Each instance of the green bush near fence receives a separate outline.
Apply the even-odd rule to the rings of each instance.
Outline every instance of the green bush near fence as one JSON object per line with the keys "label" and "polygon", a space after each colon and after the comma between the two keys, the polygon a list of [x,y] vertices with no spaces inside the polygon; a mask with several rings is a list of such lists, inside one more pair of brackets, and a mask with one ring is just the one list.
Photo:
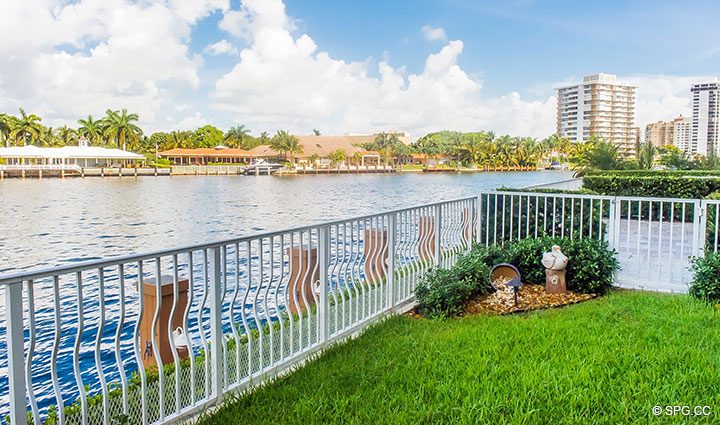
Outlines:
{"label": "green bush near fence", "polygon": [[696,176],[716,176],[720,177],[720,170],[587,170],[584,175],[587,176],[601,175],[616,176],[641,177],[673,177]]}
{"label": "green bush near fence", "polygon": [[458,260],[457,264],[449,270],[437,270],[427,275],[419,284],[416,291],[419,312],[425,316],[434,318],[456,316],[462,313],[465,303],[474,295],[489,293],[492,289],[489,280],[490,268],[499,263],[510,263],[519,268],[524,284],[542,284],[545,279],[545,269],[541,262],[542,254],[549,251],[553,245],[559,245],[570,260],[567,269],[567,282],[569,290],[581,293],[605,294],[612,285],[613,272],[620,268],[615,254],[605,241],[596,239],[576,239],[543,237],[509,241],[502,245],[475,245],[470,252]]}
{"label": "green bush near fence", "polygon": [[590,175],[583,178],[583,188],[605,195],[618,196],[630,196],[676,198],[703,198],[712,193],[720,190],[720,177],[678,176],[660,174],[649,176],[603,174],[601,175]]}
{"label": "green bush near fence", "polygon": [[539,188],[513,188],[501,187],[497,189],[498,191],[513,192],[531,193],[552,194],[561,194],[584,195],[598,195],[600,194],[590,189],[584,188],[571,190],[565,189]]}
{"label": "green bush near fence", "polygon": [[720,303],[720,253],[716,252],[707,252],[704,257],[699,257],[693,258],[691,268],[694,274],[693,282],[688,292],[696,298],[713,303]]}

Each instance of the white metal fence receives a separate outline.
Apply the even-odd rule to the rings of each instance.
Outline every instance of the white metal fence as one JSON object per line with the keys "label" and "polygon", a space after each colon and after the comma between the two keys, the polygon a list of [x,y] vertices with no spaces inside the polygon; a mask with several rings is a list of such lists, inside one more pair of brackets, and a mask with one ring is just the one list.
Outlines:
{"label": "white metal fence", "polygon": [[235,240],[0,277],[0,286],[5,292],[5,316],[0,323],[6,334],[0,350],[2,401],[2,418],[8,417],[13,425],[26,422],[72,424],[105,423],[162,423],[172,421],[219,402],[230,391],[248,388],[284,371],[334,341],[338,341],[412,302],[414,285],[433,266],[451,266],[459,255],[469,249],[473,236],[475,197],[347,220],[239,238]]}
{"label": "white metal fence", "polygon": [[686,292],[693,277],[689,269],[692,257],[702,257],[706,251],[718,251],[718,222],[720,215],[720,201],[711,200],[625,197],[528,192],[491,192],[480,195],[478,241],[485,244],[502,243],[509,240],[544,236],[574,238],[592,238],[605,240],[617,252],[621,268],[614,277],[615,286],[667,292]]}
{"label": "white metal fence", "polygon": [[604,239],[618,252],[622,268],[614,278],[619,286],[679,292],[687,291],[689,258],[717,248],[720,201],[616,197],[518,192],[487,192],[474,197],[311,226],[238,238],[233,240],[0,277],[0,290],[4,292],[4,311],[0,311],[0,414],[14,425],[26,422],[69,424],[108,423],[167,423],[219,403],[228,392],[250,388],[292,367],[333,342],[353,334],[379,318],[412,306],[414,287],[431,267],[451,267],[473,242],[488,244],[544,236]]}

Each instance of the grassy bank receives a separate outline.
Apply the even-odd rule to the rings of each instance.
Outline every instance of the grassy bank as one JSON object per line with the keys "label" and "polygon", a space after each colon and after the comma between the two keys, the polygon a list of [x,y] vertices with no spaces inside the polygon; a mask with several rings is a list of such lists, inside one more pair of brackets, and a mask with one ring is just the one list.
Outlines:
{"label": "grassy bank", "polygon": [[[317,361],[278,382],[235,401],[201,422],[206,424],[291,423],[402,423],[659,423],[716,423],[720,414],[720,313],[685,296],[622,292],[571,307],[508,317],[475,316],[443,321],[397,317],[379,325],[354,342],[332,349]],[[654,417],[651,408],[657,405],[710,405],[711,417]]]}

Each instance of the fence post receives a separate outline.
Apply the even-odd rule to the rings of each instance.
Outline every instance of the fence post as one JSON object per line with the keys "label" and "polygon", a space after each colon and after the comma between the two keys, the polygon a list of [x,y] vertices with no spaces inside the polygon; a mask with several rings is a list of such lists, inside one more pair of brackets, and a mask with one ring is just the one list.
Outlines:
{"label": "fence post", "polygon": [[434,233],[434,264],[436,267],[440,267],[441,247],[441,230],[442,226],[441,222],[442,218],[442,204],[437,204],[436,207],[434,225],[435,226]]}
{"label": "fence post", "polygon": [[209,358],[211,362],[212,388],[214,396],[219,403],[223,397],[223,342],[222,319],[222,301],[223,295],[222,270],[221,247],[209,248],[210,253],[209,260],[209,274],[210,316],[211,320],[210,327],[211,335],[210,339],[211,343]]}
{"label": "fence post", "polygon": [[704,258],[707,226],[707,203],[701,200],[695,200],[695,216],[693,224],[693,232],[694,236],[693,245],[693,252],[695,256]]}
{"label": "fence post", "polygon": [[319,288],[319,297],[318,316],[320,329],[319,330],[319,337],[321,345],[326,345],[329,335],[329,321],[328,276],[329,261],[330,247],[330,234],[328,226],[323,226],[319,228],[318,243]]}
{"label": "fence post", "polygon": [[26,401],[26,383],[24,375],[24,347],[22,282],[5,286],[5,305],[7,325],[6,343],[7,347],[9,384],[9,399],[10,405],[9,422],[14,425],[23,425],[27,424]]}
{"label": "fence post", "polygon": [[[608,236],[607,235],[609,248],[616,249],[616,230],[619,226],[618,213],[617,201],[617,197],[613,197],[609,203],[608,226],[607,230]],[[602,220],[602,210],[600,219]]]}
{"label": "fence post", "polygon": [[392,309],[395,305],[395,259],[396,237],[396,231],[397,213],[390,213],[388,217],[387,246],[388,253],[387,290],[387,307]]}
{"label": "fence post", "polygon": [[476,212],[475,216],[476,221],[475,238],[476,243],[479,244],[482,242],[482,193],[477,198],[475,203],[476,207]]}

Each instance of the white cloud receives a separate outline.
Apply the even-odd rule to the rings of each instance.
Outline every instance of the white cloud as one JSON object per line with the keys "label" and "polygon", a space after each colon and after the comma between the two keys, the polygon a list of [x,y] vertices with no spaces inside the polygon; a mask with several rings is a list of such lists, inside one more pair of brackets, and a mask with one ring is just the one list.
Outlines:
{"label": "white cloud", "polygon": [[[443,40],[442,46],[427,57],[421,70],[409,71],[403,66],[391,65],[390,54],[383,52],[381,60],[347,61],[322,50],[308,34],[299,33],[282,0],[244,0],[239,10],[230,9],[228,0],[143,0],[80,0],[71,3],[65,0],[0,1],[0,111],[13,113],[21,106],[44,117],[45,125],[75,124],[78,117],[103,114],[106,108],[127,108],[140,114],[145,131],[166,130],[169,122],[173,128],[189,128],[214,122],[223,128],[240,122],[257,131],[283,129],[307,134],[313,128],[322,128],[324,133],[369,132],[393,128],[408,131],[417,136],[429,131],[445,129],[472,130],[485,129],[503,133],[544,137],[554,132],[556,101],[549,82],[538,81],[529,91],[532,100],[516,92],[497,97],[484,96],[480,70],[464,70],[458,62],[466,45],[460,40],[448,41],[442,28],[424,27],[423,32],[429,40]],[[639,85],[637,125],[689,113],[690,83],[711,79],[707,76],[630,75],[617,78]],[[189,48],[193,26],[216,11],[223,12],[218,25],[226,37],[204,49],[208,54],[237,54],[237,63],[216,80],[209,96],[200,80],[202,57]],[[247,46],[238,53],[236,44]]]}
{"label": "white cloud", "polygon": [[424,36],[428,41],[443,41],[447,40],[447,36],[444,29],[441,27],[435,28],[429,25],[425,25],[421,29]]}
{"label": "white cloud", "polygon": [[191,115],[186,116],[176,123],[170,125],[170,130],[193,130],[204,125],[211,124],[212,120],[205,118],[199,111]]}
{"label": "white cloud", "polygon": [[636,106],[636,124],[643,129],[646,124],[660,120],[669,120],[681,114],[685,116],[691,116],[691,105],[690,86],[695,83],[709,81],[714,81],[715,77],[706,75],[686,76],[644,75],[632,75],[628,76],[618,76],[618,80],[630,83],[638,86],[638,98]]}
{"label": "white cloud", "polygon": [[555,102],[551,95],[545,101],[527,102],[516,93],[496,99],[484,99],[481,95],[482,82],[470,76],[456,63],[465,46],[461,40],[448,41],[442,49],[428,56],[422,72],[407,74],[403,68],[394,68],[384,59],[372,70],[368,62],[346,62],[318,49],[313,39],[307,33],[296,36],[280,0],[263,2],[246,1],[242,12],[229,11],[223,20],[226,31],[249,40],[249,46],[241,51],[239,61],[232,70],[217,81],[213,95],[217,109],[229,112],[252,128],[274,129],[285,128],[298,132],[306,132],[319,126],[333,133],[378,131],[393,128],[406,130],[418,135],[428,131],[443,129],[473,130],[480,129],[495,129],[502,132],[546,136],[554,130]]}
{"label": "white cloud", "polygon": [[225,11],[225,10],[229,9],[230,0],[168,0],[168,7],[184,20],[189,23],[193,23],[217,10]]}
{"label": "white cloud", "polygon": [[225,39],[223,39],[215,43],[207,46],[203,51],[211,55],[234,55],[238,53],[237,48]]}
{"label": "white cloud", "polygon": [[200,56],[191,53],[188,46],[191,23],[227,2],[217,1],[153,3],[118,0],[97,1],[85,0],[70,4],[59,0],[30,0],[22,2],[3,2],[0,6],[0,59],[0,109],[12,111],[21,105],[44,117],[45,124],[73,123],[79,117],[89,114],[102,114],[108,108],[127,108],[139,113],[144,124],[152,125],[159,110],[172,104],[172,98],[178,91],[197,88],[200,82],[197,72],[202,62]]}

